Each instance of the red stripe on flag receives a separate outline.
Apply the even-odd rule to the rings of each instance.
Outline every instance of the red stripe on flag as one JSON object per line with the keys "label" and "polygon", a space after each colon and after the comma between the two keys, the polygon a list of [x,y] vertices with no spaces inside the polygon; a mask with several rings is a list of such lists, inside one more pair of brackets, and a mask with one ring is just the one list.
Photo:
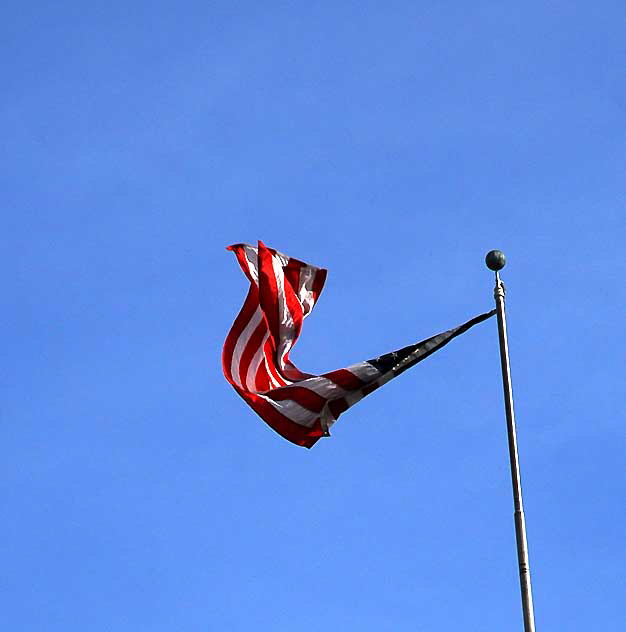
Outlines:
{"label": "red stripe on flag", "polygon": [[354,374],[346,369],[340,369],[327,373],[323,374],[323,376],[329,379],[342,388],[346,390],[356,390],[367,384]]}
{"label": "red stripe on flag", "polygon": [[256,282],[253,278],[250,272],[248,261],[245,255],[244,244],[236,244],[227,247],[226,249],[234,252],[241,267],[244,273],[251,283],[255,284]]}
{"label": "red stripe on flag", "polygon": [[259,298],[262,311],[267,322],[270,335],[273,341],[273,346],[276,350],[280,341],[280,330],[278,300],[278,291],[273,264],[273,256],[260,240],[258,246],[259,270]]}
{"label": "red stripe on flag", "polygon": [[334,418],[337,419],[341,413],[345,412],[349,407],[349,403],[343,398],[339,398],[341,399],[334,400],[329,403],[329,409],[333,415]]}
{"label": "red stripe on flag", "polygon": [[284,274],[286,282],[290,285],[294,292],[297,293],[299,288],[300,273],[305,264],[299,261],[293,259],[289,259],[288,265],[284,269]]}
{"label": "red stripe on flag", "polygon": [[305,387],[295,386],[287,386],[289,387],[277,388],[265,394],[268,397],[275,401],[279,401],[290,400],[294,401],[305,408],[313,412],[319,413],[325,405],[327,400],[323,397]]}
{"label": "red stripe on flag", "polygon": [[262,392],[267,391],[273,388],[274,386],[270,379],[270,375],[266,366],[265,361],[264,355],[259,365],[255,376],[256,392]]}
{"label": "red stripe on flag", "polygon": [[314,301],[316,301],[320,294],[324,286],[326,280],[327,274],[327,269],[318,269],[315,275],[312,290]]}
{"label": "red stripe on flag", "polygon": [[366,396],[374,391],[379,388],[380,384],[378,382],[374,382],[366,386],[362,389],[362,392],[363,396]]}

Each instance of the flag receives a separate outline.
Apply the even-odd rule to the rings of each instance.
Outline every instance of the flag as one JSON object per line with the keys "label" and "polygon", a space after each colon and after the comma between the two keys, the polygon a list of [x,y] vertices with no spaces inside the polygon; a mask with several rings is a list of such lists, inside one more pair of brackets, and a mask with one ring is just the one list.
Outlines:
{"label": "flag", "polygon": [[496,310],[482,314],[457,327],[396,351],[340,369],[319,375],[303,373],[290,361],[289,354],[301,332],[303,321],[311,312],[323,288],[327,271],[280,253],[258,241],[258,248],[247,244],[236,244],[228,247],[235,255],[250,284],[244,304],[225,341],[222,357],[224,375],[236,391],[265,422],[286,439],[298,445],[310,448],[323,436],[329,436],[329,429],[343,412],[370,393],[439,349],[474,325],[492,316]]}

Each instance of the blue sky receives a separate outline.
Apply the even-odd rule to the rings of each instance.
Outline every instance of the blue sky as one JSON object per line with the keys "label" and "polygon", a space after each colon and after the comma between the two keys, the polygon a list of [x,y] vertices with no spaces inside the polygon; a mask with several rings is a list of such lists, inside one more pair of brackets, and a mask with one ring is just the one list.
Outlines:
{"label": "blue sky", "polygon": [[624,629],[625,415],[623,399],[626,118],[626,8],[623,2],[501,2],[114,3],[12,3],[3,10],[1,126],[3,385],[0,406],[2,503],[0,625],[10,631],[133,631],[497,631],[522,629],[495,320],[485,322],[342,415],[331,436],[307,452],[279,438],[247,409],[221,376],[220,347],[246,292],[246,282],[226,244],[261,239],[271,246],[329,270],[328,282],[292,356],[304,371],[332,370],[386,352],[446,329],[492,307],[493,278],[482,262],[488,249],[505,251],[510,345],[538,630],[618,632]]}

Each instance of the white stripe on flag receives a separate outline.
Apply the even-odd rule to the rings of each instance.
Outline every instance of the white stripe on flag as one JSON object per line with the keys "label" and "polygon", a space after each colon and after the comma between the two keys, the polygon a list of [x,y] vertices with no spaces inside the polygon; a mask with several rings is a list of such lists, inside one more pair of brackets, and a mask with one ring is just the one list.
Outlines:
{"label": "white stripe on flag", "polygon": [[285,366],[284,358],[291,348],[293,344],[294,334],[294,323],[292,315],[287,305],[285,291],[285,283],[283,267],[280,258],[276,256],[272,256],[272,264],[274,272],[278,294],[277,299],[279,316],[280,338],[277,345],[277,351],[278,359],[281,370],[284,370]]}
{"label": "white stripe on flag", "polygon": [[287,417],[292,421],[302,426],[311,427],[314,423],[318,416],[319,415],[305,408],[293,400],[285,400],[277,402],[263,395],[258,395],[273,406],[278,412]]}

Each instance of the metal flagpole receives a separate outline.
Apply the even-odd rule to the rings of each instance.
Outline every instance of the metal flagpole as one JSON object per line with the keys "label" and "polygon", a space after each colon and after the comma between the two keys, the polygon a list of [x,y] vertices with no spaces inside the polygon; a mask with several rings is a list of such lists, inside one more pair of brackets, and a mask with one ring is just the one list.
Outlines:
{"label": "metal flagpole", "polygon": [[496,282],[494,292],[497,314],[502,375],[507,426],[509,453],[514,501],[514,514],[522,605],[525,632],[535,632],[534,614],[524,512],[523,507],[520,471],[518,455],[509,360],[505,307],[505,289],[498,272],[505,266],[506,259],[502,251],[492,250],[486,256],[486,266],[495,272]]}

